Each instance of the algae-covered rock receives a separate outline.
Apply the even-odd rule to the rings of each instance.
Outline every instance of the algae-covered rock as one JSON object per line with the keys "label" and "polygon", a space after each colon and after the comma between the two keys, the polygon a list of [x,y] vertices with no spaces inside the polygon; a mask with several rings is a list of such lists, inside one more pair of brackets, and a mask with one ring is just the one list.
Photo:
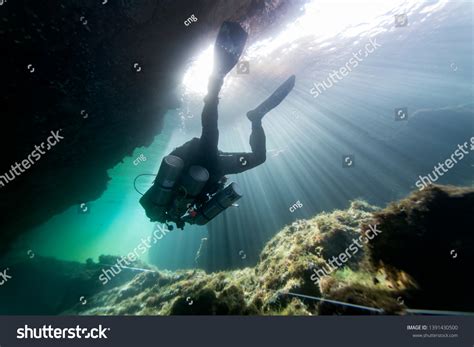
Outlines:
{"label": "algae-covered rock", "polygon": [[383,232],[369,244],[371,262],[378,268],[386,266],[391,277],[398,280],[400,269],[408,274],[417,282],[419,289],[413,293],[414,297],[410,303],[420,308],[459,310],[474,310],[470,276],[474,262],[474,189],[434,185],[412,194],[405,199],[391,204],[385,209],[374,214],[375,221]]}
{"label": "algae-covered rock", "polygon": [[374,311],[377,310],[384,310],[379,313],[390,314],[397,314],[402,312],[405,307],[403,305],[401,301],[398,301],[390,291],[386,289],[376,289],[371,287],[367,287],[359,284],[355,284],[350,286],[346,286],[330,292],[328,295],[331,299],[350,304],[361,305],[375,309],[375,310],[370,310],[363,308],[359,308],[355,306],[341,305],[337,305],[327,302],[322,302],[319,306],[319,315],[366,315],[375,314],[379,311]]}
{"label": "algae-covered rock", "polygon": [[[348,210],[321,214],[311,220],[300,220],[286,227],[272,238],[263,250],[258,264],[254,268],[207,274],[202,271],[191,271],[167,272],[158,270],[140,274],[123,286],[101,293],[92,299],[90,307],[74,307],[81,314],[212,314],[234,315],[249,314],[317,314],[317,302],[294,297],[288,292],[314,296],[321,296],[320,286],[312,279],[315,267],[322,267],[327,259],[347,247],[352,237],[360,235],[359,224],[370,221],[376,208],[360,201],[352,202]],[[347,265],[356,265],[362,256],[362,249],[357,258],[351,260]]]}
{"label": "algae-covered rock", "polygon": [[[384,314],[402,314],[408,306],[435,308],[464,309],[472,307],[466,289],[462,288],[469,272],[468,264],[472,264],[472,246],[473,190],[447,187],[430,187],[382,210],[361,201],[354,201],[347,210],[322,213],[309,220],[300,220],[282,229],[265,246],[256,267],[208,274],[200,270],[174,271],[147,270],[121,286],[101,292],[92,298],[88,307],[77,306],[67,313],[94,314],[171,315],[284,315],[363,314],[378,312]],[[342,254],[346,254],[346,261],[328,270],[327,264]],[[368,235],[367,229],[378,231],[371,239],[359,244],[355,242]],[[458,257],[452,256],[451,249],[456,250]]]}

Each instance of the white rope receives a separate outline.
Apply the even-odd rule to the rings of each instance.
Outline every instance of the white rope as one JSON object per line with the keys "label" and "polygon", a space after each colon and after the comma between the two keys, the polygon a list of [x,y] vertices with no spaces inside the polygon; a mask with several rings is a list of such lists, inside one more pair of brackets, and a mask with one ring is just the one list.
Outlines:
{"label": "white rope", "polygon": [[383,313],[385,311],[384,310],[376,308],[360,305],[343,302],[335,300],[321,298],[321,297],[310,296],[306,295],[293,293],[289,292],[284,293],[286,294],[304,298],[311,299],[323,302],[328,302],[330,303],[342,305],[356,308],[363,309],[379,313]]}

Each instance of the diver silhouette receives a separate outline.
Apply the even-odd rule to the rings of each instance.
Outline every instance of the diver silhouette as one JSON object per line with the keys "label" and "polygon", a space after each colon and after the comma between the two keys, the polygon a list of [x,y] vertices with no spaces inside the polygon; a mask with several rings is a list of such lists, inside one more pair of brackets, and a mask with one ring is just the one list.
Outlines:
{"label": "diver silhouette", "polygon": [[218,112],[219,94],[226,76],[237,63],[243,51],[248,35],[237,22],[224,22],[221,27],[214,48],[214,62],[213,71],[208,83],[208,92],[204,99],[204,106],[201,117],[202,131],[200,138],[194,138],[174,150],[164,158],[153,185],[140,200],[150,221],[157,221],[165,223],[174,222],[178,228],[183,228],[186,223],[204,225],[242,197],[236,184],[232,183],[226,186],[227,175],[240,173],[251,169],[265,162],[266,158],[266,136],[261,122],[264,115],[281,103],[293,88],[295,83],[295,75],[290,77],[267,99],[257,107],[246,114],[251,123],[252,129],[250,139],[251,152],[231,153],[222,152],[218,148],[219,133],[218,124]]}

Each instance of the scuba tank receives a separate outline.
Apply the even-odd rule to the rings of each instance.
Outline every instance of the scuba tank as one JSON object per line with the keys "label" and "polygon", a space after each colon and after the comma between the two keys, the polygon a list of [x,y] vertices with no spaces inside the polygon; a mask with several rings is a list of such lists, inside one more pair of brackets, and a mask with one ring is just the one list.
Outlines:
{"label": "scuba tank", "polygon": [[171,155],[164,157],[153,185],[143,196],[139,201],[145,210],[148,217],[153,221],[158,221],[162,222],[173,221],[180,225],[185,225],[179,218],[186,210],[188,204],[192,203],[199,195],[208,181],[210,176],[208,171],[204,167],[198,166],[190,166],[186,173],[182,173],[185,165],[183,160],[177,156]]}
{"label": "scuba tank", "polygon": [[187,175],[183,175],[181,184],[185,191],[187,197],[197,197],[201,192],[208,180],[210,176],[208,170],[203,167],[194,165],[189,168]]}
{"label": "scuba tank", "polygon": [[208,199],[203,202],[203,189],[210,178],[210,174],[206,168],[196,165],[190,166],[186,173],[183,173],[184,167],[184,161],[178,157],[173,155],[169,155],[163,158],[157,177],[154,182],[153,186],[146,192],[140,200],[141,204],[144,208],[148,217],[153,221],[159,221],[163,223],[170,221],[176,223],[177,227],[182,229],[185,223],[204,225],[221,213],[242,197],[242,195],[236,183],[232,183],[224,187],[224,182],[214,195],[207,192]]}
{"label": "scuba tank", "polygon": [[233,182],[222,190],[218,192],[197,211],[198,212],[196,216],[192,221],[194,223],[200,225],[208,224],[207,223],[225,210],[242,197],[240,190],[235,182]]}
{"label": "scuba tank", "polygon": [[153,194],[152,201],[155,205],[161,206],[165,206],[169,204],[172,198],[173,194],[173,189],[179,179],[184,166],[184,163],[182,159],[176,156],[170,155],[163,158],[154,186],[153,185],[154,190]]}
{"label": "scuba tank", "polygon": [[154,182],[153,186],[148,190],[140,200],[140,202],[146,210],[146,206],[151,204],[162,207],[166,207],[171,202],[173,195],[173,189],[180,177],[184,166],[184,163],[182,159],[176,156],[170,155],[163,158],[157,177]]}

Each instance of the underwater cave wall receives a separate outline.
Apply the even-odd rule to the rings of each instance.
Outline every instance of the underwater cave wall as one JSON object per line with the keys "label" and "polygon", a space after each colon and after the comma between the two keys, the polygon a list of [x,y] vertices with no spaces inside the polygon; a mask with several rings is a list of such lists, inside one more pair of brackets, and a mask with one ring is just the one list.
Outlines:
{"label": "underwater cave wall", "polygon": [[[0,187],[1,230],[0,251],[5,251],[16,236],[74,205],[98,199],[105,190],[109,179],[107,171],[140,146],[149,146],[160,131],[166,110],[179,107],[179,101],[175,89],[179,84],[187,64],[204,42],[210,39],[224,19],[239,20],[256,38],[264,29],[278,24],[278,18],[289,14],[289,1],[192,1],[169,1],[149,0],[140,2],[140,6],[127,0],[105,2],[72,0],[66,3],[56,0],[42,2],[30,1],[11,1],[2,6],[0,16],[0,37],[3,49],[0,61],[2,118],[1,135],[2,160],[0,174],[8,173],[12,166],[23,160],[54,131],[59,131],[63,139],[25,172],[21,172],[7,184]],[[198,20],[189,27],[183,23],[193,13]]]}

